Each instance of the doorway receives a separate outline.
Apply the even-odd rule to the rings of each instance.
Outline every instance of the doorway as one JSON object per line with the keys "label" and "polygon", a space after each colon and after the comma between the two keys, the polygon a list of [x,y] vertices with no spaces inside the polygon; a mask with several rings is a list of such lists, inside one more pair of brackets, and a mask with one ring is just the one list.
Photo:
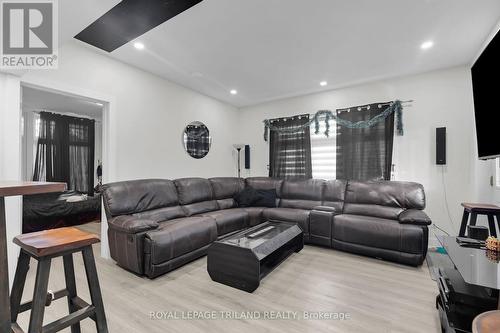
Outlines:
{"label": "doorway", "polygon": [[27,196],[23,200],[23,233],[77,225],[100,235],[101,209],[100,187],[102,183],[103,155],[103,126],[105,102],[62,92],[29,85],[21,85],[22,132],[22,178],[26,181],[59,181],[67,183],[67,191],[61,193]]}

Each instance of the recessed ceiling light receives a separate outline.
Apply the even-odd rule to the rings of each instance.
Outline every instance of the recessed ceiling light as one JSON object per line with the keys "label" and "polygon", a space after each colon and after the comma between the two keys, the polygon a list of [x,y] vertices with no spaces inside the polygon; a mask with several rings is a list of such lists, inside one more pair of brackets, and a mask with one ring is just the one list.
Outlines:
{"label": "recessed ceiling light", "polygon": [[320,86],[326,86],[328,84],[327,81],[321,81],[320,84]]}
{"label": "recessed ceiling light", "polygon": [[429,48],[433,47],[434,43],[433,41],[427,41],[421,44],[421,49],[425,50],[427,49],[431,49]]}
{"label": "recessed ceiling light", "polygon": [[143,50],[145,47],[143,43],[139,42],[135,42],[134,45],[135,48],[139,50]]}
{"label": "recessed ceiling light", "polygon": [[239,92],[237,90],[233,89],[229,92],[233,95],[235,95]]}

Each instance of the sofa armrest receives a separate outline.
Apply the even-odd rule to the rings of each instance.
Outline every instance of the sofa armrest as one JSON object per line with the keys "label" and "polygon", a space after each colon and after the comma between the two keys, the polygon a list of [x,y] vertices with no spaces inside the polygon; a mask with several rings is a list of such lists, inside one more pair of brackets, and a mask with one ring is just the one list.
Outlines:
{"label": "sofa armrest", "polygon": [[313,210],[325,212],[337,213],[337,211],[334,207],[326,206],[315,206],[313,209]]}
{"label": "sofa armrest", "polygon": [[108,221],[109,226],[113,229],[122,232],[126,233],[133,234],[155,229],[159,226],[157,222],[151,220],[138,218],[131,215],[122,215],[113,218]]}
{"label": "sofa armrest", "polygon": [[421,210],[415,209],[407,209],[399,214],[398,219],[401,224],[427,225],[430,225],[432,222],[428,215],[425,212]]}

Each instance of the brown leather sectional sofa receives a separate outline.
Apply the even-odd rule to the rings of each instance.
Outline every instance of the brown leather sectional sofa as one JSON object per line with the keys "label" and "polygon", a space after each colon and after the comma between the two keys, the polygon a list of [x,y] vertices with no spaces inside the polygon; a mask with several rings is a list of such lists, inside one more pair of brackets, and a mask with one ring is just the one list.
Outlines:
{"label": "brown leather sectional sofa", "polygon": [[[188,178],[173,180],[159,179],[137,180],[106,184],[103,189],[103,198],[109,226],[108,235],[112,258],[122,267],[135,273],[153,278],[170,271],[205,254],[211,243],[226,235],[268,220],[295,222],[303,229],[306,244],[315,244],[410,265],[421,265],[427,253],[429,217],[423,212],[425,205],[424,188],[418,183],[385,181],[369,182],[312,179],[308,180],[281,180],[264,177],[242,178],[205,178]],[[253,207],[239,208],[233,197],[243,189],[246,184],[256,189],[275,189],[277,193],[276,208]]]}

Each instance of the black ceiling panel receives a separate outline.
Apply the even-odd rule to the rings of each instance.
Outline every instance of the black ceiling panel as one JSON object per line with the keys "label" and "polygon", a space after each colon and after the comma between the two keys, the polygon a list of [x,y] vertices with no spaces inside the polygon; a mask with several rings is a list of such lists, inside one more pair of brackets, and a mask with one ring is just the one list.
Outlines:
{"label": "black ceiling panel", "polygon": [[124,0],[118,4],[78,34],[75,38],[89,44],[106,51],[111,52],[184,11],[199,3],[204,0]]}

